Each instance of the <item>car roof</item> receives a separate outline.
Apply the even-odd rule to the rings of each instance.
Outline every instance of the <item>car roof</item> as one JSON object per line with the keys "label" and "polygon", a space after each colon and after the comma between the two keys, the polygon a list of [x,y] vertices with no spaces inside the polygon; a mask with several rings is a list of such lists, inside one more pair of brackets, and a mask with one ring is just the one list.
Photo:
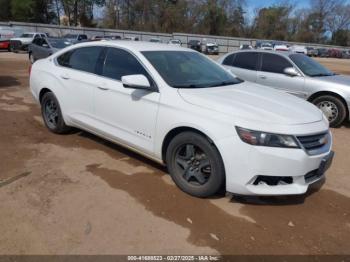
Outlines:
{"label": "car roof", "polygon": [[271,50],[255,49],[246,49],[242,50],[238,50],[230,53],[229,54],[245,52],[257,52],[262,53],[277,54],[287,57],[292,54],[296,54],[294,52],[288,51],[279,51]]}
{"label": "car roof", "polygon": [[178,46],[174,46],[163,43],[155,43],[143,41],[139,41],[117,40],[110,40],[112,41],[91,42],[87,42],[81,43],[74,45],[74,47],[83,46],[111,46],[118,47],[140,52],[145,51],[187,51],[196,52],[190,49]]}

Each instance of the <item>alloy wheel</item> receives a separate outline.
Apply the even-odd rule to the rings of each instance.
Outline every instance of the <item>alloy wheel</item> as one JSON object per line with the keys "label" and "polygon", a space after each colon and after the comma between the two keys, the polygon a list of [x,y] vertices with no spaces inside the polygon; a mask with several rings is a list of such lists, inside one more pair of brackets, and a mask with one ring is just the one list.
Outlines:
{"label": "alloy wheel", "polygon": [[197,146],[190,144],[186,144],[180,146],[177,150],[175,156],[176,169],[180,173],[182,178],[189,183],[193,185],[203,185],[208,182],[209,178],[211,174],[211,166],[210,161],[205,153]]}
{"label": "alloy wheel", "polygon": [[44,106],[44,117],[47,124],[51,129],[55,129],[57,126],[58,122],[59,110],[57,105],[55,101],[51,99],[50,99],[48,100],[47,100]]}

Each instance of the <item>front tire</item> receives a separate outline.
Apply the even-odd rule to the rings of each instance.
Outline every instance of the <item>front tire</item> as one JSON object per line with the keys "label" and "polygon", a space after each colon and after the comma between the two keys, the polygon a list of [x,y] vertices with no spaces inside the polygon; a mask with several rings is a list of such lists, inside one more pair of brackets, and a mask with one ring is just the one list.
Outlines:
{"label": "front tire", "polygon": [[330,95],[323,95],[325,96],[320,96],[314,99],[312,102],[315,105],[322,111],[327,118],[331,127],[338,127],[343,123],[345,119],[347,114],[346,107],[342,101],[338,98],[334,96]]}
{"label": "front tire", "polygon": [[58,100],[52,92],[48,92],[46,93],[45,93],[41,101],[41,106],[42,116],[45,124],[48,129],[52,132],[58,134],[62,134],[67,133],[71,131],[71,128],[65,124],[60,107]]}
{"label": "front tire", "polygon": [[208,141],[208,139],[203,136],[193,132],[184,132],[174,137],[167,148],[166,157],[166,161],[169,172],[176,185],[183,191],[193,196],[200,197],[208,197],[217,193],[223,187],[225,179],[225,174],[224,165],[219,152],[213,144]]}

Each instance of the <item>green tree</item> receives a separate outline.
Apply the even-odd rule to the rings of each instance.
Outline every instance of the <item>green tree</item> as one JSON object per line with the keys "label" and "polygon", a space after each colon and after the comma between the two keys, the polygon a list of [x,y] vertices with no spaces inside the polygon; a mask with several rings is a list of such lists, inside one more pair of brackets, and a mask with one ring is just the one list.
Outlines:
{"label": "green tree", "polygon": [[0,21],[5,21],[10,20],[12,19],[11,10],[11,1],[7,0],[0,0]]}

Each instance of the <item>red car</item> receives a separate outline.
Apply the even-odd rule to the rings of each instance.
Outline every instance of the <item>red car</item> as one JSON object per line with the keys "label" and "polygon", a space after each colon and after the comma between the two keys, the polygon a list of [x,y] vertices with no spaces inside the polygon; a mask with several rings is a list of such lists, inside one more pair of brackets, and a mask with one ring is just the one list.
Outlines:
{"label": "red car", "polygon": [[5,49],[9,51],[10,51],[10,41],[8,40],[0,40],[0,50],[4,50]]}
{"label": "red car", "polygon": [[0,28],[0,50],[5,50],[3,49],[10,51],[10,38],[14,37],[14,31]]}

